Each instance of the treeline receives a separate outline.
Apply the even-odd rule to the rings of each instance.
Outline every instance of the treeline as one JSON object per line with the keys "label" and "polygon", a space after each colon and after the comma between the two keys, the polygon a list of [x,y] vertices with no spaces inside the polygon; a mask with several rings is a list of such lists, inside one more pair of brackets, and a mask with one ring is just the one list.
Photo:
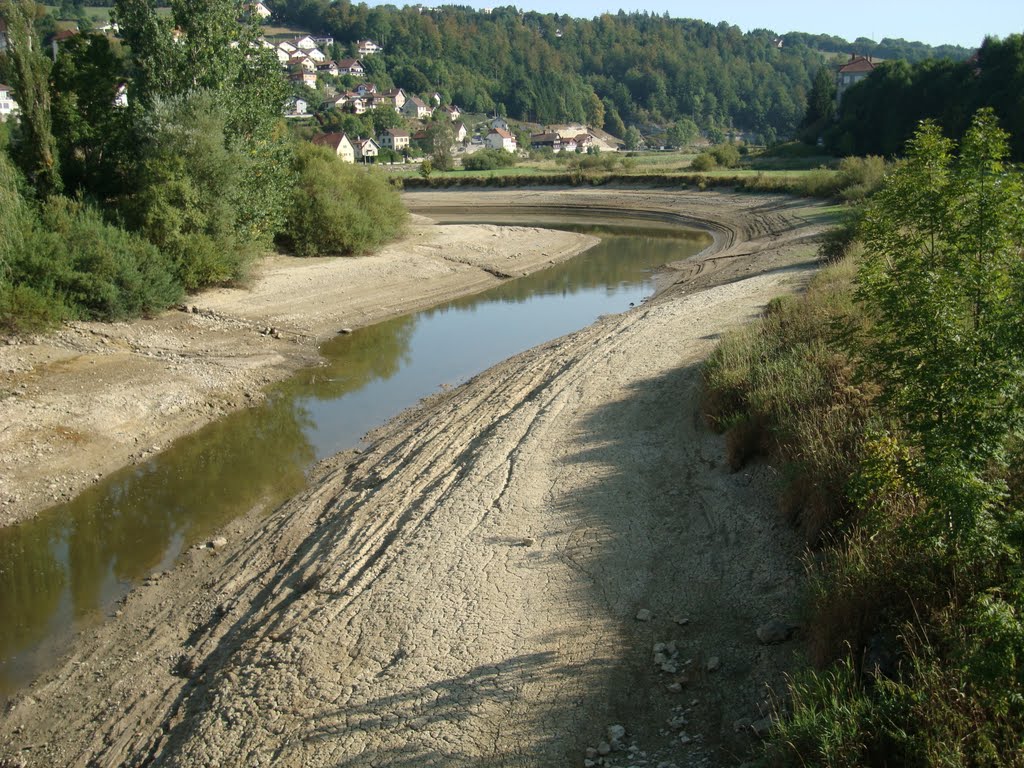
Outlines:
{"label": "treeline", "polygon": [[812,78],[825,60],[814,44],[789,35],[780,49],[775,33],[761,29],[744,34],[735,26],[639,13],[604,15],[590,20],[555,14],[521,13],[513,7],[496,8],[490,14],[452,5],[422,13],[415,9],[315,0],[284,0],[274,7],[281,19],[348,44],[367,37],[384,46],[385,54],[367,57],[368,78],[394,83],[413,92],[437,91],[466,110],[481,112],[497,111],[519,119],[544,123],[584,120],[622,138],[626,125],[660,124],[690,117],[716,142],[732,129],[752,132],[767,143],[793,134],[804,113]]}
{"label": "treeline", "polygon": [[[6,125],[7,147],[0,155],[0,186],[5,202],[0,211],[0,326],[8,331],[36,327],[66,318],[116,319],[161,310],[186,291],[242,280],[254,255],[277,244],[295,248],[305,255],[355,253],[391,237],[406,218],[396,196],[381,178],[348,168],[326,151],[297,146],[280,118],[288,88],[274,54],[258,44],[260,28],[244,19],[242,0],[218,0],[176,4],[173,17],[158,16],[149,0],[117,0],[114,9],[124,45],[99,35],[79,34],[61,43],[55,64],[45,53],[35,24],[37,5],[29,0],[0,0],[0,17],[6,22],[9,45],[2,63],[22,112]],[[336,172],[323,170],[328,161],[338,166]]]}
{"label": "treeline", "polygon": [[936,58],[956,60],[965,60],[972,55],[973,49],[952,45],[930,46],[924,43],[907,41],[901,38],[884,38],[879,42],[866,38],[858,38],[851,42],[840,37],[823,34],[811,34],[799,32],[791,32],[784,35],[785,44],[790,45],[799,44],[825,52],[846,55],[854,52],[860,55],[881,59],[899,59],[913,63]]}
{"label": "treeline", "polygon": [[1024,111],[1021,107],[1021,95],[1024,91],[1024,36],[1015,33],[1004,40],[987,38],[975,56],[966,61],[930,60],[915,64],[899,61],[881,63],[865,80],[850,88],[842,97],[837,120],[821,122],[827,148],[840,155],[897,155],[923,119],[935,119],[942,125],[947,136],[958,139],[964,135],[976,110],[983,107],[991,107],[1010,136],[1011,158],[1024,162]]}

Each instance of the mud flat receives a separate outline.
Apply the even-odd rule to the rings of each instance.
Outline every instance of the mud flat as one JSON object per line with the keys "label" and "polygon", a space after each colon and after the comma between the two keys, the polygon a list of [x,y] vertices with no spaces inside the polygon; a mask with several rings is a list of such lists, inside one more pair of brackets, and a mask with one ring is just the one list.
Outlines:
{"label": "mud flat", "polygon": [[[718,234],[715,248],[664,273],[660,295],[643,306],[517,356],[380,427],[362,454],[342,454],[323,464],[310,488],[269,517],[233,523],[224,546],[192,550],[177,567],[133,592],[111,620],[81,636],[71,656],[14,700],[0,723],[0,757],[23,765],[548,766],[603,760],[606,765],[727,765],[743,754],[766,724],[768,685],[779,689],[795,645],[762,645],[755,631],[768,620],[794,618],[799,583],[798,544],[773,512],[771,472],[765,466],[734,474],[722,462],[722,445],[702,426],[698,411],[699,366],[722,332],[757,315],[774,295],[797,289],[812,267],[808,241],[818,234],[813,208],[780,198],[616,190],[528,193],[527,206],[592,204],[707,220]],[[453,192],[428,203],[463,206]],[[513,192],[486,201],[515,206]]]}

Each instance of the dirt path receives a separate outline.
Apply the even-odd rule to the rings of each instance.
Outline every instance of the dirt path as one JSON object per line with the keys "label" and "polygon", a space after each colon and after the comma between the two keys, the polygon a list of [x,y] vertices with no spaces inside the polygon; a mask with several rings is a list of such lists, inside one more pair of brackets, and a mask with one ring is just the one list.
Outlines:
{"label": "dirt path", "polygon": [[[696,195],[709,215],[732,217],[703,268],[689,264],[664,279],[674,285],[649,304],[518,356],[405,414],[378,431],[366,453],[335,457],[308,491],[265,520],[240,520],[223,550],[193,550],[176,569],[131,594],[115,619],[83,636],[71,657],[15,700],[0,724],[0,755],[27,765],[538,766],[583,765],[587,750],[626,730],[602,763],[623,766],[730,764],[752,744],[751,724],[764,718],[765,683],[778,686],[794,647],[760,645],[754,632],[766,619],[794,617],[797,576],[796,543],[771,512],[772,477],[765,467],[734,475],[722,464],[720,440],[703,429],[697,414],[698,365],[724,330],[757,314],[771,297],[798,286],[807,269],[808,211],[777,199],[745,198],[765,207],[762,213],[722,195]],[[685,212],[688,201],[657,192],[648,201],[621,191],[593,200]],[[571,193],[545,193],[561,203]]]}

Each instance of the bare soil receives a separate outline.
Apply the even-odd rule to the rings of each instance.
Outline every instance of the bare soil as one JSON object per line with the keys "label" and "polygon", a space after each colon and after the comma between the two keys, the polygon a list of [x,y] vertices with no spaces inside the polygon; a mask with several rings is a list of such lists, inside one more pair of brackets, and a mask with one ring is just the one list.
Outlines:
{"label": "bare soil", "polygon": [[[81,636],[69,657],[16,698],[0,722],[0,758],[12,765],[439,766],[676,765],[738,764],[753,745],[798,646],[760,644],[755,629],[769,619],[793,620],[799,610],[799,544],[772,509],[774,477],[765,465],[733,474],[723,462],[721,440],[707,431],[699,415],[700,364],[724,331],[756,316],[772,297],[799,288],[813,266],[814,206],[777,197],[606,189],[598,190],[408,194],[410,208],[486,205],[633,210],[661,218],[708,222],[717,243],[701,256],[667,268],[652,302],[524,353],[404,413],[372,434],[369,449],[326,460],[308,489],[270,516],[232,523],[225,548],[191,550],[177,567],[130,594],[115,617]],[[179,313],[122,328],[78,325],[51,341],[3,349],[8,391],[33,387],[0,403],[6,409],[64,386],[64,409],[84,424],[105,389],[92,384],[107,356],[149,370],[121,396],[166,405],[182,429],[258,393],[260,384],[311,358],[309,341],[380,312],[414,308],[428,280],[417,277],[379,300],[355,290],[343,300],[321,294],[325,279],[302,274],[310,265],[269,262],[263,279],[281,281],[274,290],[212,294],[193,301],[210,314]],[[480,229],[457,260],[446,227],[435,229],[423,269],[473,271],[451,291],[587,245],[585,239],[555,247],[544,233]],[[185,381],[175,396],[200,392],[194,409],[159,399],[159,378]],[[145,417],[121,424],[117,447],[130,455]],[[477,240],[497,233],[502,253],[520,251],[511,265]],[[377,258],[412,268],[407,244]],[[31,422],[45,407],[8,413]],[[136,338],[165,340],[132,352]],[[5,433],[30,428],[7,417]],[[376,287],[392,270],[382,263]],[[75,401],[75,381],[87,395]]]}

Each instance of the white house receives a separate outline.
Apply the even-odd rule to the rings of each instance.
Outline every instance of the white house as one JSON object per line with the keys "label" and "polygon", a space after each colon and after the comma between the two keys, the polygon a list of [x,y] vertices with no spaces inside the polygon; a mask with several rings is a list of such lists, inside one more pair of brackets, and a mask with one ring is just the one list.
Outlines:
{"label": "white house", "polygon": [[368,40],[359,40],[356,44],[359,57],[360,56],[370,56],[382,52],[383,48],[373,41],[366,39]]}
{"label": "white house", "polygon": [[339,68],[335,61],[326,61],[324,62],[317,63],[316,68],[318,74],[321,74],[335,76],[339,75]]}
{"label": "white house", "polygon": [[249,11],[264,20],[272,16],[272,12],[263,2],[256,2],[249,5]]}
{"label": "white house", "polygon": [[344,133],[327,133],[317,135],[312,138],[312,144],[319,146],[324,146],[331,150],[344,162],[355,163],[355,151],[352,143]]}
{"label": "white house", "polygon": [[385,92],[381,95],[391,100],[394,108],[399,113],[407,100],[405,92],[400,88],[396,88]]}
{"label": "white house", "polygon": [[310,51],[318,47],[316,40],[311,35],[304,35],[304,36],[297,38],[292,41],[292,44],[301,50]]}
{"label": "white house", "polygon": [[0,84],[0,120],[5,121],[11,116],[17,114],[20,110],[19,106],[13,96],[13,91],[9,86]]}
{"label": "white house", "polygon": [[126,108],[129,104],[127,83],[120,83],[115,92],[115,96],[113,102],[114,106],[122,108]]}
{"label": "white house", "polygon": [[347,58],[338,62],[338,66],[339,74],[344,75],[349,75],[357,77],[362,77],[365,73],[365,69],[361,61],[357,59]]}
{"label": "white house", "polygon": [[293,82],[300,83],[308,88],[315,89],[317,85],[317,76],[315,72],[309,72],[300,70],[289,75],[289,79]]}
{"label": "white house", "polygon": [[353,143],[355,151],[355,159],[365,163],[374,163],[379,154],[380,147],[373,138],[357,138]]}
{"label": "white house", "polygon": [[505,131],[509,131],[509,125],[505,119],[501,117],[496,117],[490,121],[490,127],[493,129],[500,129]]}
{"label": "white house", "polygon": [[410,135],[408,131],[396,128],[390,128],[383,131],[379,137],[379,143],[381,147],[385,147],[398,152],[408,149],[410,145]]}
{"label": "white house", "polygon": [[510,132],[501,128],[494,128],[488,134],[486,138],[486,143],[489,149],[504,149],[510,152],[515,152],[517,149],[516,139]]}
{"label": "white house", "polygon": [[286,116],[291,117],[301,117],[307,115],[308,111],[308,101],[298,97],[293,97],[287,102],[286,109]]}
{"label": "white house", "polygon": [[430,116],[432,112],[431,108],[421,99],[415,96],[408,97],[401,108],[402,114],[415,119],[424,119]]}
{"label": "white house", "polygon": [[464,123],[462,121],[455,123],[453,127],[455,140],[460,143],[464,142],[467,138],[468,132]]}

